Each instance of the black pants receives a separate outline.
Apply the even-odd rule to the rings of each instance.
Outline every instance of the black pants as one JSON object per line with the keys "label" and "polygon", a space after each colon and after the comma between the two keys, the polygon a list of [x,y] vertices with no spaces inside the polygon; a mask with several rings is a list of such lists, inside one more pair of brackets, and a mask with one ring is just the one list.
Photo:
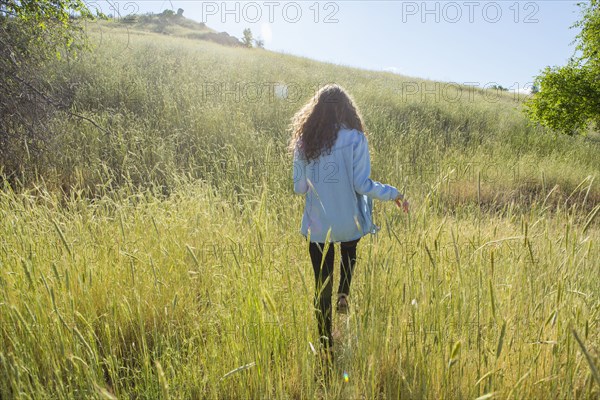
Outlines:
{"label": "black pants", "polygon": [[[320,243],[310,242],[309,247],[309,251],[313,267],[315,278],[315,297],[314,301],[318,325],[321,344],[326,347],[333,345],[332,330],[332,302],[334,259],[334,244],[330,243],[327,251],[324,255],[325,243]],[[349,295],[352,275],[356,261],[356,249],[359,239],[353,241],[340,243],[341,253],[341,260],[340,265],[341,273],[338,294],[344,294]]]}

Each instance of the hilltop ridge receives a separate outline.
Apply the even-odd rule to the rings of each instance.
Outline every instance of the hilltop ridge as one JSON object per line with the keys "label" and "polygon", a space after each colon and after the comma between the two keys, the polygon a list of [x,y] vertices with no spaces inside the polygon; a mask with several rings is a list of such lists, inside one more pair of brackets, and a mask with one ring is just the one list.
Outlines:
{"label": "hilltop ridge", "polygon": [[126,27],[131,30],[164,34],[169,36],[208,41],[214,42],[222,45],[236,47],[242,47],[243,43],[236,37],[231,35],[226,32],[219,32],[209,27],[204,22],[198,22],[187,18],[183,16],[183,11],[181,8],[177,14],[170,10],[166,10],[159,14],[150,13],[142,14],[133,14],[120,18],[116,18],[110,15],[106,25],[114,27]]}

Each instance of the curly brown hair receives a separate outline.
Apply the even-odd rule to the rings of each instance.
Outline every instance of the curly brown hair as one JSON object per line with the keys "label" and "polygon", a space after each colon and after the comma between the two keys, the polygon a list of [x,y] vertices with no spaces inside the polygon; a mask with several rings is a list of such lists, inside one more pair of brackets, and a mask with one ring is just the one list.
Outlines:
{"label": "curly brown hair", "polygon": [[361,116],[351,96],[340,86],[336,84],[328,84],[319,89],[312,99],[297,112],[292,119],[290,127],[292,134],[288,149],[292,154],[296,148],[302,156],[308,161],[316,159],[323,153],[329,153],[337,138],[338,132],[342,125],[349,129],[356,129],[366,134]]}

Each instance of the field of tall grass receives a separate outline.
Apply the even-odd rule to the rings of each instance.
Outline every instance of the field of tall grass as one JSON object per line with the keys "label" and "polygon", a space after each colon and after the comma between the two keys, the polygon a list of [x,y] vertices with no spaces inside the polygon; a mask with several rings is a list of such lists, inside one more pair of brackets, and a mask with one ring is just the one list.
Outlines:
{"label": "field of tall grass", "polygon": [[[600,143],[596,137],[564,137],[529,125],[520,110],[522,97],[329,64],[263,50],[222,47],[217,44],[128,29],[113,22],[101,22],[87,27],[94,50],[53,66],[48,76],[73,88],[71,111],[96,121],[102,131],[83,119],[59,115],[48,128],[53,134],[45,153],[29,161],[16,184],[5,183],[0,193],[0,398],[172,398],[475,399],[591,399],[600,397],[600,185]],[[374,218],[381,231],[360,241],[348,316],[334,317],[335,363],[330,381],[323,381],[315,352],[318,341],[313,305],[314,279],[306,242],[299,232],[304,199],[292,192],[292,162],[285,152],[290,118],[323,83],[337,82],[353,94],[367,126],[374,178],[397,186],[411,202],[411,213],[403,214],[390,203],[375,202]]]}

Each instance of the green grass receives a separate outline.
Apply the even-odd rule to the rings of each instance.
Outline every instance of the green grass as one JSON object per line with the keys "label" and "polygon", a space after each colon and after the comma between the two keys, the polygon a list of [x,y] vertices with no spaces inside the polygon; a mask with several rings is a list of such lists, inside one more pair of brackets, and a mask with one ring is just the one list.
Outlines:
{"label": "green grass", "polygon": [[[436,398],[598,398],[600,385],[595,379],[600,361],[600,306],[599,143],[591,139],[558,136],[528,125],[510,94],[491,101],[482,90],[455,102],[415,94],[405,97],[397,90],[415,79],[349,68],[264,51],[228,48],[209,43],[104,27],[101,23],[89,28],[97,49],[75,61],[54,66],[55,79],[78,83],[71,109],[96,121],[110,132],[101,132],[86,121],[58,116],[49,128],[54,134],[44,157],[30,160],[18,190],[5,186],[0,201],[0,398]],[[318,342],[312,303],[314,279],[306,242],[298,232],[304,199],[293,194],[291,159],[284,153],[289,119],[321,83],[338,82],[354,95],[369,131],[374,178],[399,186],[412,202],[411,214],[403,214],[390,203],[375,203],[375,220],[383,230],[360,241],[349,318],[335,317],[337,361],[331,383],[324,387],[315,377],[320,370],[310,347]],[[208,86],[234,82],[272,87],[275,82],[304,89],[297,99],[202,96]]]}

